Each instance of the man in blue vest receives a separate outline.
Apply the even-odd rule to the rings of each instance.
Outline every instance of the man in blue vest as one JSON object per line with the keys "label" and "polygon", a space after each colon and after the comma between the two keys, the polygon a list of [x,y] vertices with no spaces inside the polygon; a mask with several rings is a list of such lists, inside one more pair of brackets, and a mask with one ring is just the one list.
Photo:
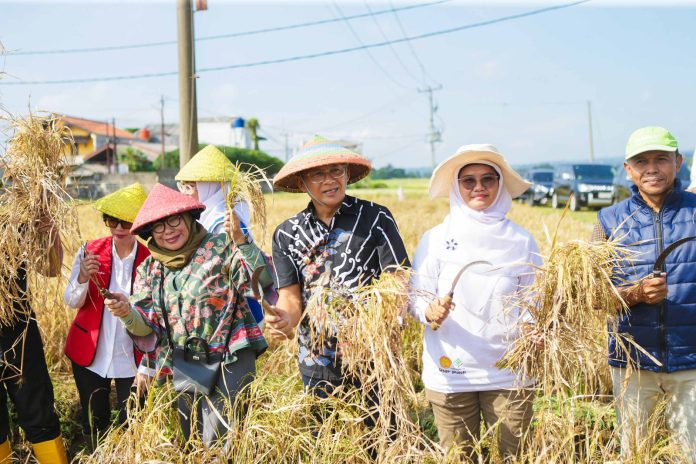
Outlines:
{"label": "man in blue vest", "polygon": [[[609,336],[609,359],[621,433],[622,456],[630,456],[637,446],[642,446],[649,435],[648,418],[661,396],[665,394],[668,402],[666,413],[667,425],[680,444],[688,462],[695,463],[696,444],[696,240],[681,246],[669,255],[661,275],[653,272],[659,253],[680,238],[696,235],[696,195],[682,191],[677,174],[683,161],[675,137],[662,127],[645,127],[634,132],[628,140],[624,167],[634,183],[631,197],[615,205],[602,209],[593,235],[595,239],[614,239],[635,253],[631,262],[620,265],[618,281],[630,283],[620,287],[620,292],[631,313],[618,320],[617,336]],[[627,341],[627,336],[643,348],[644,353]]]}

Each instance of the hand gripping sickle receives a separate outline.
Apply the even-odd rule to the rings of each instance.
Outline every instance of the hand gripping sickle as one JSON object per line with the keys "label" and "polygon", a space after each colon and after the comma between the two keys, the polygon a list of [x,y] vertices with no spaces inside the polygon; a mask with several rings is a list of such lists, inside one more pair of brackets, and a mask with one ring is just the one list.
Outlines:
{"label": "hand gripping sickle", "polygon": [[[268,314],[276,316],[277,314],[273,307],[264,297],[264,290],[259,280],[261,272],[263,271],[263,268],[258,268],[254,270],[252,275],[251,282],[252,291],[255,299],[261,304],[264,314]],[[294,337],[294,331],[293,334],[287,338],[291,338],[290,339]]]}
{"label": "hand gripping sickle", "polygon": [[[452,282],[450,290],[443,299],[445,305],[450,305],[452,302],[454,291],[461,277],[467,269],[475,265],[486,264],[484,265],[493,266],[490,262],[483,260],[471,261],[473,262],[468,263],[461,268],[455,276]],[[430,326],[433,331],[439,330],[441,324],[435,322],[431,322]]]}

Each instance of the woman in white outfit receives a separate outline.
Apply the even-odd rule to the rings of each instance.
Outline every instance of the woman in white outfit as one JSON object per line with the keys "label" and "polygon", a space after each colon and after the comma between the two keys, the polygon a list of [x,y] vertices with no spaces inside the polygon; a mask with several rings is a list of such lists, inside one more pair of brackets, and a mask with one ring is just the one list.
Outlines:
{"label": "woman in white outfit", "polygon": [[[518,175],[492,145],[466,145],[437,167],[431,178],[430,191],[431,197],[449,197],[450,212],[443,222],[425,233],[418,246],[414,261],[412,312],[426,326],[423,357],[423,378],[427,398],[432,406],[442,447],[461,445],[471,456],[473,443],[479,439],[481,416],[487,428],[498,427],[494,431],[500,455],[508,457],[516,454],[531,417],[531,382],[519,381],[511,371],[498,369],[495,365],[518,335],[520,327],[529,321],[529,314],[515,304],[515,299],[534,279],[533,265],[540,264],[537,246],[530,233],[506,218],[513,200],[531,186]],[[456,284],[451,301],[447,298],[456,275],[464,266],[476,261],[488,261],[467,267]]]}

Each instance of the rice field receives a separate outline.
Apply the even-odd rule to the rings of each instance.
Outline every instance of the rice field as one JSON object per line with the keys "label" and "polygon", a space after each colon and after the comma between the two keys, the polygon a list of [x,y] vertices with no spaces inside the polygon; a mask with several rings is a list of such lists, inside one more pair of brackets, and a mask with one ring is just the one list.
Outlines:
{"label": "rice field", "polygon": [[[229,421],[232,438],[230,448],[206,448],[195,442],[185,454],[176,416],[174,393],[168,386],[150,389],[144,409],[130,411],[127,426],[115,429],[90,457],[84,450],[78,419],[78,398],[68,362],[61,350],[74,312],[61,303],[64,281],[48,281],[51,304],[35,307],[44,338],[46,354],[56,391],[56,402],[62,421],[63,433],[75,462],[100,463],[145,462],[197,463],[202,462],[364,463],[373,462],[462,462],[454,449],[448,455],[437,445],[437,435],[419,376],[422,328],[410,320],[402,332],[396,324],[378,324],[368,320],[360,320],[375,346],[384,345],[370,361],[382,368],[377,380],[390,397],[386,403],[399,417],[395,435],[388,422],[369,431],[362,423],[366,413],[360,392],[348,391],[331,400],[319,400],[304,394],[295,359],[297,349],[293,341],[273,344],[258,361],[258,376],[245,393],[245,402],[230,406]],[[620,462],[613,402],[605,380],[606,360],[601,348],[575,358],[572,388],[553,388],[555,374],[538,373],[540,386],[532,425],[523,454],[515,463],[581,463]],[[515,204],[509,217],[533,233],[545,258],[555,254],[570,257],[569,245],[577,256],[596,253],[575,241],[590,238],[594,213],[569,214],[561,221],[562,211]],[[394,189],[358,190],[351,193],[387,206],[394,214],[411,257],[423,232],[442,221],[448,211],[447,200],[432,201],[426,196],[427,181],[409,181],[400,200]],[[280,222],[305,207],[309,199],[303,194],[282,194],[266,195],[267,229],[255,231],[265,250],[270,253],[270,234]],[[76,246],[82,240],[103,236],[108,231],[90,205],[76,206],[81,237],[67,237],[63,271],[64,278],[69,272]],[[642,445],[630,463],[681,462],[678,453],[661,432]],[[578,265],[574,275],[584,280],[586,286],[569,290],[574,312],[580,313],[598,301],[589,295],[576,296],[602,280],[586,263],[558,265]],[[387,309],[395,305],[388,282],[377,298]],[[23,462],[30,458],[19,437],[14,437]],[[493,434],[487,434],[477,446],[484,451]],[[604,285],[598,295],[605,300],[611,288]],[[601,344],[603,333],[586,335]],[[490,462],[502,462],[493,452]],[[567,332],[558,337],[569,343]],[[655,431],[664,428],[658,422]],[[607,327],[600,321],[600,331]]]}

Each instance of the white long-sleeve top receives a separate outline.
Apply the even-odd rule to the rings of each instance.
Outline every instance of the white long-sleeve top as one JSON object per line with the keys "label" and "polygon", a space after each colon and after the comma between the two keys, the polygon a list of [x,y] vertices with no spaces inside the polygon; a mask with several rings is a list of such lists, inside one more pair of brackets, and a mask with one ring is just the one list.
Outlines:
{"label": "white long-sleeve top", "polygon": [[[533,283],[534,275],[532,271],[514,276],[496,275],[486,275],[485,266],[477,268],[473,267],[463,273],[460,282],[468,279],[467,285],[458,285],[453,294],[454,308],[438,330],[434,332],[427,323],[425,316],[426,308],[435,297],[445,297],[449,291],[456,274],[462,266],[440,261],[433,253],[429,253],[428,243],[442,241],[443,228],[437,227],[425,233],[419,244],[414,259],[414,276],[411,283],[413,291],[411,313],[421,322],[426,324],[424,340],[422,380],[428,389],[447,393],[495,390],[526,386],[532,382],[520,382],[512,371],[499,369],[495,365],[518,336],[520,320],[529,321],[530,315],[513,304],[510,298]],[[477,288],[490,293],[490,298],[483,299],[478,295],[467,297],[462,287]],[[536,244],[531,244],[530,249],[529,263],[540,263]]]}
{"label": "white long-sleeve top", "polygon": [[[103,315],[94,362],[86,368],[104,378],[121,378],[134,377],[137,372],[133,349],[133,343],[119,319],[111,314],[104,306]],[[112,264],[111,277],[108,290],[112,292],[119,292],[128,296],[131,292],[131,281],[137,249],[137,241],[129,255],[124,258],[120,258],[112,242]],[[88,294],[89,280],[81,285],[78,280],[82,258],[82,250],[79,250],[73,264],[69,282],[64,293],[64,300],[67,305],[76,309],[82,307]]]}

